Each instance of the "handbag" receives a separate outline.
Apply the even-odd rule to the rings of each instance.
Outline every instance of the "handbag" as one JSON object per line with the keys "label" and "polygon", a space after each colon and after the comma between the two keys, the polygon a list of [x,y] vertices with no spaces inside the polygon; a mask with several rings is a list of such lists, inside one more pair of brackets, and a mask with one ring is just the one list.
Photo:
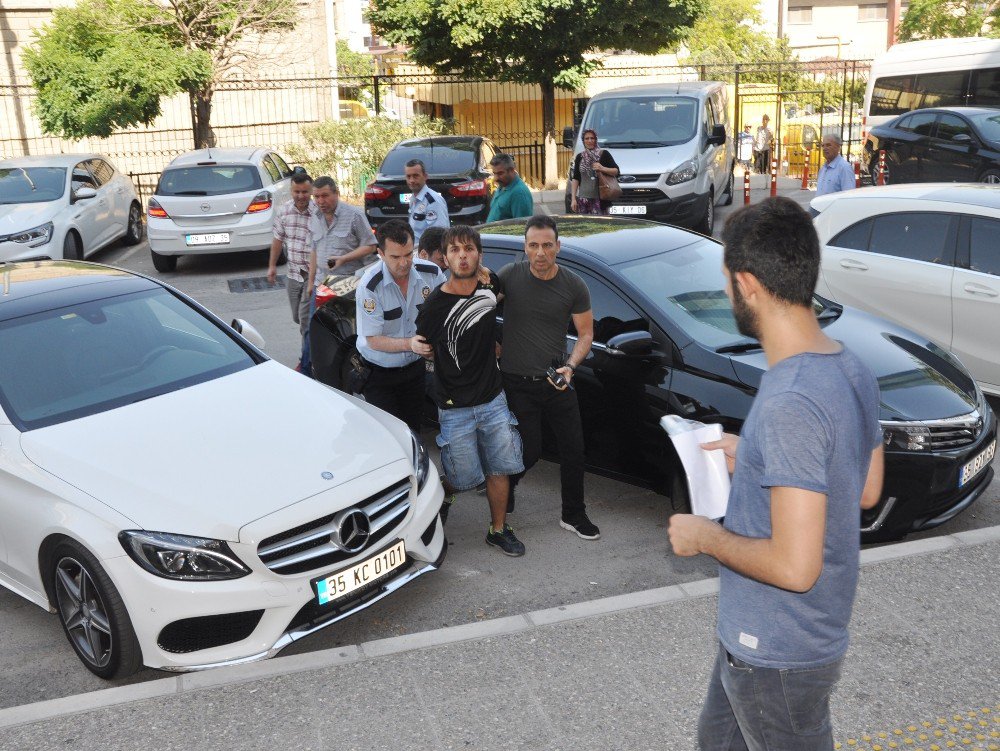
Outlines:
{"label": "handbag", "polygon": [[598,172],[599,192],[600,201],[612,201],[616,200],[622,196],[622,190],[616,177],[602,172]]}

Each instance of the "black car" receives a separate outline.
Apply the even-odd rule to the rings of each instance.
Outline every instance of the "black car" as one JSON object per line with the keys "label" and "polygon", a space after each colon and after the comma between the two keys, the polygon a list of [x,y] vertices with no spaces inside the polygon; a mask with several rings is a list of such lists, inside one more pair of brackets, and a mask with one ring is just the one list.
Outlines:
{"label": "black car", "polygon": [[427,184],[447,200],[449,217],[452,224],[477,224],[486,220],[490,207],[492,173],[488,164],[498,150],[487,138],[479,136],[442,136],[405,140],[395,145],[385,157],[374,180],[365,188],[365,212],[373,228],[393,218],[407,217],[411,193],[404,176],[404,165],[413,158],[424,162],[428,177]]}
{"label": "black car", "polygon": [[885,151],[885,183],[927,182],[980,182],[1000,184],[1000,109],[975,107],[943,107],[939,108],[914,110],[881,125],[873,127],[866,140],[864,161],[873,177],[877,182],[880,149]]}
{"label": "black car", "polygon": [[[691,232],[642,220],[576,216],[558,218],[562,247],[558,262],[581,276],[590,289],[595,322],[593,352],[577,370],[574,382],[581,403],[588,470],[671,495],[675,509],[686,505],[687,486],[676,455],[658,421],[666,412],[739,431],[749,411],[767,361],[758,343],[739,334],[724,289],[721,244]],[[861,516],[864,542],[900,538],[909,532],[941,525],[972,504],[989,484],[994,473],[988,460],[997,435],[996,418],[973,379],[951,354],[917,334],[855,309],[846,308],[817,296],[813,305],[826,333],[851,348],[874,370],[881,388],[881,419],[885,434],[886,474],[882,501]],[[483,226],[484,261],[492,270],[523,259],[524,219]],[[318,376],[338,388],[348,347],[342,347],[331,360],[329,333],[337,316],[322,312],[325,344],[314,339],[314,358],[330,363]],[[567,352],[574,346],[574,331],[567,332]],[[351,344],[343,330],[336,342]]]}

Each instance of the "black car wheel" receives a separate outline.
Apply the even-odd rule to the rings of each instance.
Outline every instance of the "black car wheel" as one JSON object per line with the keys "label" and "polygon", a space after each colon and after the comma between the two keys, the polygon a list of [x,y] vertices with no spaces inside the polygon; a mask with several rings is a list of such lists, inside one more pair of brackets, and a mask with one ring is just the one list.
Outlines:
{"label": "black car wheel", "polygon": [[980,182],[991,184],[1000,184],[1000,170],[994,169],[987,169],[980,177]]}
{"label": "black car wheel", "polygon": [[154,267],[159,272],[171,272],[175,270],[178,262],[178,256],[171,256],[159,254],[151,250],[150,252]]}
{"label": "black car wheel", "polygon": [[734,173],[735,165],[730,169],[727,187],[725,194],[725,198],[723,204],[724,206],[728,206],[732,204],[734,199],[735,178]]}
{"label": "black car wheel", "polygon": [[57,611],[67,637],[74,650],[87,668],[96,675],[106,679],[124,677],[135,673],[142,665],[141,650],[123,601],[107,574],[91,554],[76,543],[66,541],[56,549],[52,558],[53,563],[50,573]]}
{"label": "black car wheel", "polygon": [[82,244],[75,232],[71,231],[65,235],[63,246],[63,258],[67,260],[83,260]]}
{"label": "black car wheel", "polygon": [[695,229],[699,232],[709,237],[713,234],[715,214],[714,215],[715,204],[714,189],[710,189],[708,196],[707,204],[703,218]]}
{"label": "black car wheel", "polygon": [[140,242],[143,232],[142,213],[138,203],[133,202],[130,207],[127,222],[126,232],[123,242],[127,245],[134,245]]}

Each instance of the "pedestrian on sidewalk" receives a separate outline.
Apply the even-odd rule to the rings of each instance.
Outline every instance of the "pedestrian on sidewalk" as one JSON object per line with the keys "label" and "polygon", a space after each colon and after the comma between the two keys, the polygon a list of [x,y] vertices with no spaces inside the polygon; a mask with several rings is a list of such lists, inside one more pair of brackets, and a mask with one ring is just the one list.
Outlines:
{"label": "pedestrian on sidewalk", "polygon": [[491,170],[497,187],[492,196],[490,209],[486,221],[491,222],[506,219],[532,216],[534,212],[533,198],[530,190],[516,171],[514,158],[507,154],[500,153],[495,155],[490,161]]}
{"label": "pedestrian on sidewalk", "polygon": [[609,150],[598,147],[598,137],[595,130],[587,129],[582,133],[583,150],[575,156],[571,182],[571,211],[585,215],[608,215],[611,205],[611,201],[602,201],[600,197],[599,175],[602,173],[616,178],[621,172]]}
{"label": "pedestrian on sidewalk", "polygon": [[356,292],[357,349],[370,372],[361,390],[369,404],[380,408],[403,421],[415,432],[420,432],[425,396],[425,361],[411,350],[410,340],[416,332],[416,321],[419,310],[435,288],[445,281],[444,275],[436,265],[428,261],[414,260],[413,232],[409,224],[400,219],[392,219],[381,226],[378,238],[378,262],[364,273]]}
{"label": "pedestrian on sidewalk", "polygon": [[855,175],[852,166],[841,156],[842,140],[840,136],[835,134],[830,134],[823,137],[821,147],[826,162],[820,169],[817,178],[817,195],[822,195],[854,189],[856,185]]}
{"label": "pedestrian on sidewalk", "polygon": [[[479,233],[467,226],[459,225],[447,230],[443,241],[451,277],[431,293],[417,317],[417,333],[411,341],[412,352],[434,359],[434,398],[438,408],[440,431],[437,441],[450,492],[473,489],[485,481],[491,521],[486,537],[487,544],[497,547],[507,556],[523,556],[526,549],[505,520],[510,476],[523,471],[521,440],[506,401],[496,358],[496,307],[503,288],[496,274],[490,272],[486,281],[480,275],[483,254]],[[442,518],[447,517],[447,507],[443,507]]]}
{"label": "pedestrian on sidewalk", "polygon": [[754,139],[754,150],[756,171],[760,174],[770,174],[771,153],[774,139],[773,133],[769,127],[770,116],[765,113],[762,117],[762,123],[757,129]]}
{"label": "pedestrian on sidewalk", "polygon": [[752,133],[750,124],[746,124],[742,133],[740,133],[737,139],[737,151],[738,161],[745,172],[751,170],[751,163],[754,157],[754,145],[755,141]]}
{"label": "pedestrian on sidewalk", "polygon": [[733,479],[724,525],[700,516],[676,514],[670,518],[669,537],[676,555],[710,554],[720,562],[718,651],[698,729],[701,751],[833,751],[829,704],[848,644],[848,627],[858,579],[860,508],[872,508],[880,498],[883,471],[882,434],[878,421],[879,389],[873,374],[858,356],[826,336],[816,319],[811,301],[819,270],[820,246],[809,215],[789,198],[777,197],[740,209],[729,218],[723,232],[726,288],[740,332],[759,341],[769,364],[739,437],[728,434],[702,448],[724,451]]}
{"label": "pedestrian on sidewalk", "polygon": [[[589,291],[584,281],[572,271],[555,263],[560,247],[556,223],[550,216],[538,215],[528,221],[525,228],[525,253],[528,261],[509,264],[498,272],[505,292],[503,342],[500,364],[505,389],[523,440],[525,472],[531,469],[541,456],[543,423],[547,423],[556,438],[560,467],[562,508],[560,525],[583,539],[596,541],[600,536],[599,528],[587,517],[584,496],[584,446],[581,416],[576,392],[572,385],[575,370],[588,355],[593,339],[593,316]],[[575,326],[577,340],[568,358],[565,352],[566,333],[570,321]],[[514,491],[524,472],[512,478],[508,514],[514,510]]]}
{"label": "pedestrian on sidewalk", "polygon": [[299,327],[302,344],[302,352],[296,370],[309,374],[311,370],[306,343],[312,290],[309,285],[309,259],[312,247],[311,243],[310,224],[318,215],[319,209],[312,200],[313,184],[312,179],[305,171],[294,173],[291,178],[291,199],[281,206],[275,214],[272,225],[273,237],[270,252],[267,278],[270,284],[274,284],[277,277],[277,263],[283,249],[286,256],[286,290],[291,308],[292,319]]}

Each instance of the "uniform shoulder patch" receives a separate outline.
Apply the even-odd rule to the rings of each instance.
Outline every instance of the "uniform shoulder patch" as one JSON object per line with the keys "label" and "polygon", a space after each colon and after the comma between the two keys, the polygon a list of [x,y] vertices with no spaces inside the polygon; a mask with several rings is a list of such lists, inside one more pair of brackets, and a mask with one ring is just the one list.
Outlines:
{"label": "uniform shoulder patch", "polygon": [[415,267],[419,272],[429,273],[433,274],[441,269],[435,264],[431,262],[422,260],[418,260],[413,262]]}
{"label": "uniform shoulder patch", "polygon": [[364,310],[367,314],[371,314],[375,312],[376,306],[376,299],[369,297],[363,299],[362,305]]}
{"label": "uniform shoulder patch", "polygon": [[377,287],[381,282],[383,278],[383,271],[379,269],[371,278],[366,285],[366,288],[371,291],[375,291]]}

